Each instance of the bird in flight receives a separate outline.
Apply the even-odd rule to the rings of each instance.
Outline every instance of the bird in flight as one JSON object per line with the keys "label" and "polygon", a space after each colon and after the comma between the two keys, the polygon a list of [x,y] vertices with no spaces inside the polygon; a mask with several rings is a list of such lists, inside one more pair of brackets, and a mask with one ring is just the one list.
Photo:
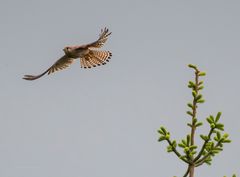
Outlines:
{"label": "bird in flight", "polygon": [[96,50],[97,48],[101,48],[104,45],[108,38],[111,34],[107,28],[103,28],[105,29],[102,29],[98,39],[94,42],[87,44],[83,45],[71,46],[66,46],[63,50],[65,54],[64,56],[63,56],[58,60],[49,68],[44,72],[42,74],[36,75],[25,75],[22,79],[29,80],[34,80],[39,78],[46,74],[50,74],[56,71],[64,69],[71,65],[75,58],[76,59],[80,59],[80,62],[81,68],[90,68],[102,65],[105,65],[107,61],[108,62],[112,55],[113,54],[109,51]]}

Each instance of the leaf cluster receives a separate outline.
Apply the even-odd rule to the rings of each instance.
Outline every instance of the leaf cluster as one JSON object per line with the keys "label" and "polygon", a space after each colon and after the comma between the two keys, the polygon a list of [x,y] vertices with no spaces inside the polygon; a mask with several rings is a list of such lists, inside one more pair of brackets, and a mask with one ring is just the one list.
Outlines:
{"label": "leaf cluster", "polygon": [[[191,117],[191,121],[187,125],[191,128],[190,134],[187,134],[185,138],[178,142],[170,137],[170,132],[166,128],[162,126],[158,129],[159,137],[158,142],[167,141],[168,145],[167,148],[167,152],[171,153],[172,151],[176,156],[183,161],[188,164],[188,169],[184,176],[186,176],[189,174],[190,168],[198,167],[204,164],[211,165],[212,159],[216,154],[220,153],[223,149],[223,145],[226,143],[230,143],[231,141],[228,134],[224,132],[224,124],[220,123],[219,121],[222,114],[221,112],[218,112],[216,116],[211,115],[205,119],[209,125],[209,131],[207,135],[201,134],[200,137],[203,141],[203,143],[201,147],[196,146],[194,142],[195,136],[195,132],[197,128],[203,125],[203,122],[198,121],[197,116],[197,111],[198,105],[204,103],[205,101],[202,94],[200,92],[204,89],[203,81],[199,78],[206,75],[206,73],[201,71],[194,65],[189,64],[189,67],[195,70],[195,77],[194,81],[189,81],[188,86],[192,91],[192,102],[189,102],[187,105],[189,109],[186,113]],[[178,148],[182,149],[182,153],[178,152]]]}

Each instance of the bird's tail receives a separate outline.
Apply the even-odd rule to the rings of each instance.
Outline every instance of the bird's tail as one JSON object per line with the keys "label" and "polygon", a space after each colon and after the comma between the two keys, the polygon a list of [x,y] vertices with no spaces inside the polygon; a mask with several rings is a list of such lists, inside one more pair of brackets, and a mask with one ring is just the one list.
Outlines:
{"label": "bird's tail", "polygon": [[105,65],[107,61],[108,63],[110,58],[111,58],[112,54],[110,51],[103,51],[91,50],[88,55],[83,58],[81,58],[81,67],[86,68],[97,67],[95,66]]}

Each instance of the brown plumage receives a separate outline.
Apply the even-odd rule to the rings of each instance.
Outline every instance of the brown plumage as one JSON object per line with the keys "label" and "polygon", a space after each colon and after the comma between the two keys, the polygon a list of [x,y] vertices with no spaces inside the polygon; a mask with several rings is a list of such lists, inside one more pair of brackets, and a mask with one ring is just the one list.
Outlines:
{"label": "brown plumage", "polygon": [[25,75],[22,79],[29,80],[34,80],[39,78],[46,74],[50,74],[56,71],[64,69],[71,65],[75,58],[76,59],[80,59],[80,63],[82,68],[90,68],[102,65],[105,65],[107,61],[108,62],[112,55],[112,53],[108,51],[95,50],[98,48],[101,48],[105,43],[107,41],[108,37],[111,33],[107,28],[103,28],[105,29],[102,29],[100,34],[98,40],[89,44],[84,45],[72,46],[68,46],[63,49],[65,55],[58,60],[49,68],[44,72],[42,74],[36,75]]}

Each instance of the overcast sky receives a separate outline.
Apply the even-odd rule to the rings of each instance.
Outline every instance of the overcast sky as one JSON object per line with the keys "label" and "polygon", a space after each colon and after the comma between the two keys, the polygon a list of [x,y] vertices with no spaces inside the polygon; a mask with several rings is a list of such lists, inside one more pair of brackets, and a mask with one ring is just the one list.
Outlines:
{"label": "overcast sky", "polygon": [[[0,95],[0,177],[161,177],[182,176],[187,167],[173,155],[166,153],[166,143],[158,143],[157,129],[162,125],[167,126],[173,137],[180,140],[191,130],[185,125],[190,118],[185,114],[187,108],[186,103],[191,100],[191,92],[187,87],[187,81],[193,78],[193,71],[186,66],[190,63],[198,65],[201,70],[206,71],[207,75],[204,79],[205,87],[203,94],[206,100],[205,104],[199,106],[199,119],[204,121],[207,116],[222,111],[222,121],[225,125],[225,130],[230,134],[231,144],[226,144],[222,153],[216,156],[211,167],[204,165],[196,170],[196,177],[221,177],[225,175],[230,176],[234,173],[240,174],[239,166],[240,152],[240,119],[239,115],[240,65],[240,2],[231,0],[172,1],[156,0],[121,0],[117,1],[109,0],[100,1],[66,0],[0,0],[0,48],[1,52],[0,73],[1,90]],[[24,74],[38,74],[45,70],[64,54],[62,50],[66,45],[75,45],[87,43],[96,40],[101,29],[106,26],[113,32],[103,49],[113,52],[113,57],[107,65],[87,70],[81,69],[78,60],[66,70],[49,75],[35,81],[27,81],[22,79]],[[197,130],[197,135],[207,133],[209,128],[207,123]],[[199,138],[196,143],[201,144]]]}

